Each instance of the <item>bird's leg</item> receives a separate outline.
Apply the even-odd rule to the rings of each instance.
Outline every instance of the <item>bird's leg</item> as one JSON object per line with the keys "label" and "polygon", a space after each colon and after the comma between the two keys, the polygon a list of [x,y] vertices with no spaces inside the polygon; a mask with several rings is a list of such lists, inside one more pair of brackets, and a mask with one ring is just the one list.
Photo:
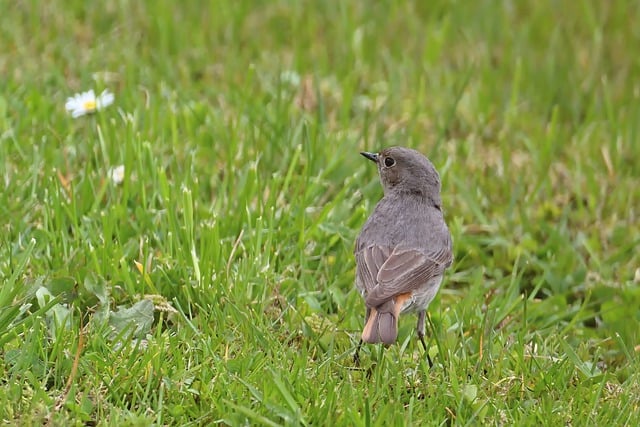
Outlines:
{"label": "bird's leg", "polygon": [[425,335],[426,310],[423,310],[418,313],[417,327],[417,331],[418,337],[421,343],[426,354],[428,363],[430,368],[434,365],[433,364],[428,352],[428,349],[424,339]]}
{"label": "bird's leg", "polygon": [[420,311],[418,314],[417,327],[417,331],[418,337],[422,345],[425,352],[427,351],[427,347],[425,341],[424,342],[425,333],[426,311]]}
{"label": "bird's leg", "polygon": [[[355,365],[359,365],[360,360],[359,356],[359,352],[363,342],[362,338],[361,338],[356,349],[353,359]],[[370,315],[371,311],[371,310],[368,306],[366,309],[364,324],[366,325]]]}
{"label": "bird's leg", "polygon": [[360,361],[359,352],[361,347],[363,343],[363,341],[361,338],[360,340],[357,347],[353,357],[354,364],[357,366],[359,366]]}

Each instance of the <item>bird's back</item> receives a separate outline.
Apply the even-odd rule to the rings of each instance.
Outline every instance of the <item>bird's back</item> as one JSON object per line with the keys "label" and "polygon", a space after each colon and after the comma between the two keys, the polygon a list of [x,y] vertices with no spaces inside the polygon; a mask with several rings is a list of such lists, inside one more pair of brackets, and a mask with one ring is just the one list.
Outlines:
{"label": "bird's back", "polygon": [[[450,234],[440,209],[434,206],[430,206],[427,202],[414,197],[387,195],[378,203],[373,212],[363,227],[356,241],[355,253],[370,245],[378,245],[393,248],[400,246],[412,249],[428,251],[434,247],[451,247]],[[398,211],[394,206],[402,206],[402,210]]]}

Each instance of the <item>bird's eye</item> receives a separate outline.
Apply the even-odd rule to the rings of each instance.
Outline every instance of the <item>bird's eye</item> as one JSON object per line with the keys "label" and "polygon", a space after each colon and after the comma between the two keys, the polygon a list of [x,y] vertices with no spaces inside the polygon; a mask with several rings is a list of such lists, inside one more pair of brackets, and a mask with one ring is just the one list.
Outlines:
{"label": "bird's eye", "polygon": [[391,167],[395,165],[395,161],[394,159],[390,157],[386,157],[384,161],[385,166],[387,167]]}

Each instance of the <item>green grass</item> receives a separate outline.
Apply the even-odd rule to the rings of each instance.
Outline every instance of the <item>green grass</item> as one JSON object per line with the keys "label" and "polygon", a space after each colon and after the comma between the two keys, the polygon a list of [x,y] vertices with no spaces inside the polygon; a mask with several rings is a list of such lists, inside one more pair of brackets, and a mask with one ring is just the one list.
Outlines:
{"label": "green grass", "polygon": [[[622,1],[331,2],[285,1],[171,2],[31,0],[5,4],[0,35],[0,418],[11,425],[114,425],[638,425],[640,421],[640,187],[639,145],[640,115],[639,5]],[[430,370],[414,334],[415,317],[402,319],[398,344],[387,349],[365,345],[359,370],[351,361],[363,321],[364,304],[354,288],[353,241],[381,193],[375,169],[357,153],[393,145],[411,146],[428,155],[442,174],[445,213],[453,235],[456,260],[429,312],[430,353],[436,364]],[[65,97],[90,88],[115,92],[115,104],[93,116],[72,119],[64,110]],[[110,167],[125,165],[125,182],[115,186],[108,177]]]}

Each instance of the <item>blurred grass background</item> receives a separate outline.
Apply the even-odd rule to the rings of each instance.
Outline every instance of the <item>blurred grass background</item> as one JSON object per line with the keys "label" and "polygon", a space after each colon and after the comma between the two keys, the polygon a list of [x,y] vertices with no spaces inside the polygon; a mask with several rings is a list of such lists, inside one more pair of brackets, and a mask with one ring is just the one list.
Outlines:
{"label": "blurred grass background", "polygon": [[[100,2],[31,0],[6,3],[0,28],[0,346],[0,416],[8,424],[95,425],[637,425],[639,405],[640,255],[638,136],[640,114],[639,4],[631,1],[377,1],[338,1]],[[367,345],[359,369],[350,360],[361,330],[364,305],[354,288],[353,240],[381,193],[375,170],[357,154],[392,145],[411,146],[428,155],[442,174],[445,214],[453,234],[456,260],[430,310],[430,352],[437,363],[430,371],[414,335],[412,317],[402,320],[398,345],[387,349]],[[115,92],[116,104],[95,115],[74,120],[63,110],[66,97],[91,88]],[[109,169],[124,164],[126,180],[119,186],[109,181]]]}

